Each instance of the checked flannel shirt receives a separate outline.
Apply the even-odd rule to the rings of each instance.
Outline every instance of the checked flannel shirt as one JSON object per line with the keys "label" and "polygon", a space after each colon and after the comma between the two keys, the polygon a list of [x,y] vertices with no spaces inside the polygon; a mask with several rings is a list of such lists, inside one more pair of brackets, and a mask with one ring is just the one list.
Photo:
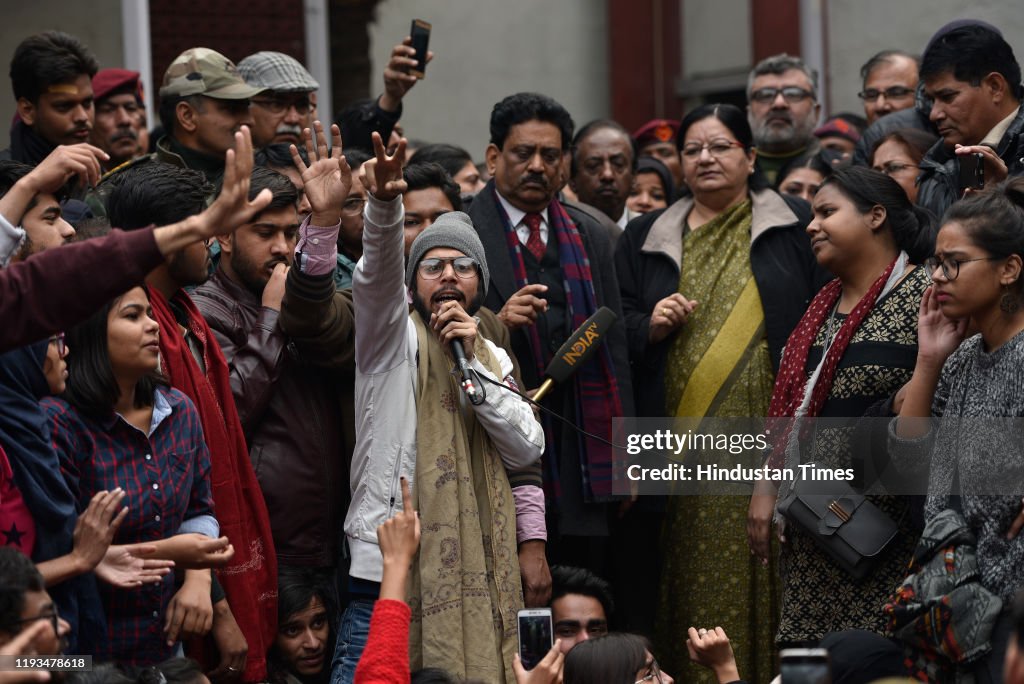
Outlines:
{"label": "checked flannel shirt", "polygon": [[[155,392],[153,416],[148,436],[115,412],[100,420],[84,415],[60,398],[46,398],[41,404],[51,423],[51,437],[66,480],[77,498],[79,512],[84,511],[95,492],[121,487],[127,492],[123,504],[130,510],[113,540],[116,545],[160,540],[183,532],[198,532],[216,538],[220,530],[213,513],[209,455],[196,408],[186,396],[177,390],[160,387]],[[152,665],[173,656],[176,647],[168,647],[163,632],[166,607],[176,591],[173,572],[161,582],[133,589],[119,589],[98,583],[106,612],[108,637],[107,652],[91,654],[99,661],[113,660],[134,665]]]}

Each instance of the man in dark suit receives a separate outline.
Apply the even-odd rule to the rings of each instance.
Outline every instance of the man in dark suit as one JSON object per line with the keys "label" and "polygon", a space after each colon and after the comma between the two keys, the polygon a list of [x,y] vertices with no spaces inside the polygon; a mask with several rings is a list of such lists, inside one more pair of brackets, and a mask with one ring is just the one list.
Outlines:
{"label": "man in dark suit", "polygon": [[[621,316],[620,298],[607,232],[590,216],[555,199],[565,180],[565,161],[574,128],[569,112],[549,97],[532,93],[519,93],[503,99],[492,111],[486,161],[492,180],[473,202],[469,212],[483,243],[491,270],[486,304],[510,330],[513,349],[519,359],[525,388],[534,389],[541,384],[544,368],[565,339],[596,309],[606,305]],[[548,560],[586,566],[607,576],[607,548],[612,519],[611,447],[545,417],[548,444],[544,457],[544,479],[548,502]],[[610,441],[611,418],[632,415],[632,400],[624,326],[617,322],[608,333],[605,345],[577,373],[546,398],[543,404],[580,427]]]}

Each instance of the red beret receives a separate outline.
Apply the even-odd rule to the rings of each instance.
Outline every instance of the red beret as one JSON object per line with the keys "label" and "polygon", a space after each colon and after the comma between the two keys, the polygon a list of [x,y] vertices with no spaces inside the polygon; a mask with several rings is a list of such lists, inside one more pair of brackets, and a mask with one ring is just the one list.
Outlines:
{"label": "red beret", "polygon": [[678,133],[679,125],[678,121],[663,119],[654,119],[644,124],[633,133],[633,137],[639,147],[643,147],[649,144],[661,142],[674,142]]}
{"label": "red beret", "polygon": [[831,137],[842,137],[856,144],[860,139],[860,134],[856,127],[843,119],[837,117],[827,121],[826,123],[815,130],[813,134],[818,138]]}
{"label": "red beret", "polygon": [[92,80],[94,99],[98,101],[118,91],[133,93],[141,102],[143,98],[142,86],[139,72],[123,69],[109,68],[98,71]]}

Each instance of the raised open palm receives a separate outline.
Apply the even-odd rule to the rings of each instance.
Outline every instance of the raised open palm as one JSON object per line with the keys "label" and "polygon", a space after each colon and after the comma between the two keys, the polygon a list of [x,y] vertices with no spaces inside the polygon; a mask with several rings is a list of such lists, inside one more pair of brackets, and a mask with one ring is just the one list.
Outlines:
{"label": "raised open palm", "polygon": [[339,126],[331,125],[332,148],[328,150],[326,136],[320,121],[314,121],[315,136],[309,129],[304,129],[305,147],[310,164],[306,164],[299,155],[298,150],[293,144],[291,148],[292,159],[303,180],[305,194],[315,214],[336,217],[329,223],[321,223],[317,220],[317,225],[333,225],[340,219],[341,209],[352,185],[352,172],[342,153],[342,142]]}

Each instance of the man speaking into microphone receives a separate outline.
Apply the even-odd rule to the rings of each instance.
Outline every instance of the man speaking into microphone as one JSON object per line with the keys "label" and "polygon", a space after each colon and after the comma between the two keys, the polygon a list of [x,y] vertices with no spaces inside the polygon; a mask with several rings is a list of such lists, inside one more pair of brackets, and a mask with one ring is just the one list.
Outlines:
{"label": "man speaking into microphone", "polygon": [[[505,469],[528,466],[540,458],[544,445],[543,431],[527,402],[500,385],[511,379],[512,363],[507,354],[480,334],[473,315],[487,292],[488,268],[483,248],[468,216],[458,211],[445,214],[416,238],[405,267],[402,195],[405,140],[390,157],[374,133],[376,159],[363,166],[361,181],[369,193],[364,219],[363,254],[352,279],[356,335],[356,444],[351,467],[352,501],[344,524],[351,551],[350,592],[375,599],[383,564],[375,529],[402,507],[400,477],[409,480],[422,531],[419,553],[414,559],[409,583],[411,668],[442,667],[461,679],[512,683],[512,657],[516,650],[516,617],[524,602],[517,558],[516,506]],[[371,602],[352,600],[343,616],[332,681],[350,681],[364,644],[352,642],[366,636]],[[463,391],[452,348],[460,344],[473,380],[476,402]],[[407,294],[415,307],[409,312]]]}

